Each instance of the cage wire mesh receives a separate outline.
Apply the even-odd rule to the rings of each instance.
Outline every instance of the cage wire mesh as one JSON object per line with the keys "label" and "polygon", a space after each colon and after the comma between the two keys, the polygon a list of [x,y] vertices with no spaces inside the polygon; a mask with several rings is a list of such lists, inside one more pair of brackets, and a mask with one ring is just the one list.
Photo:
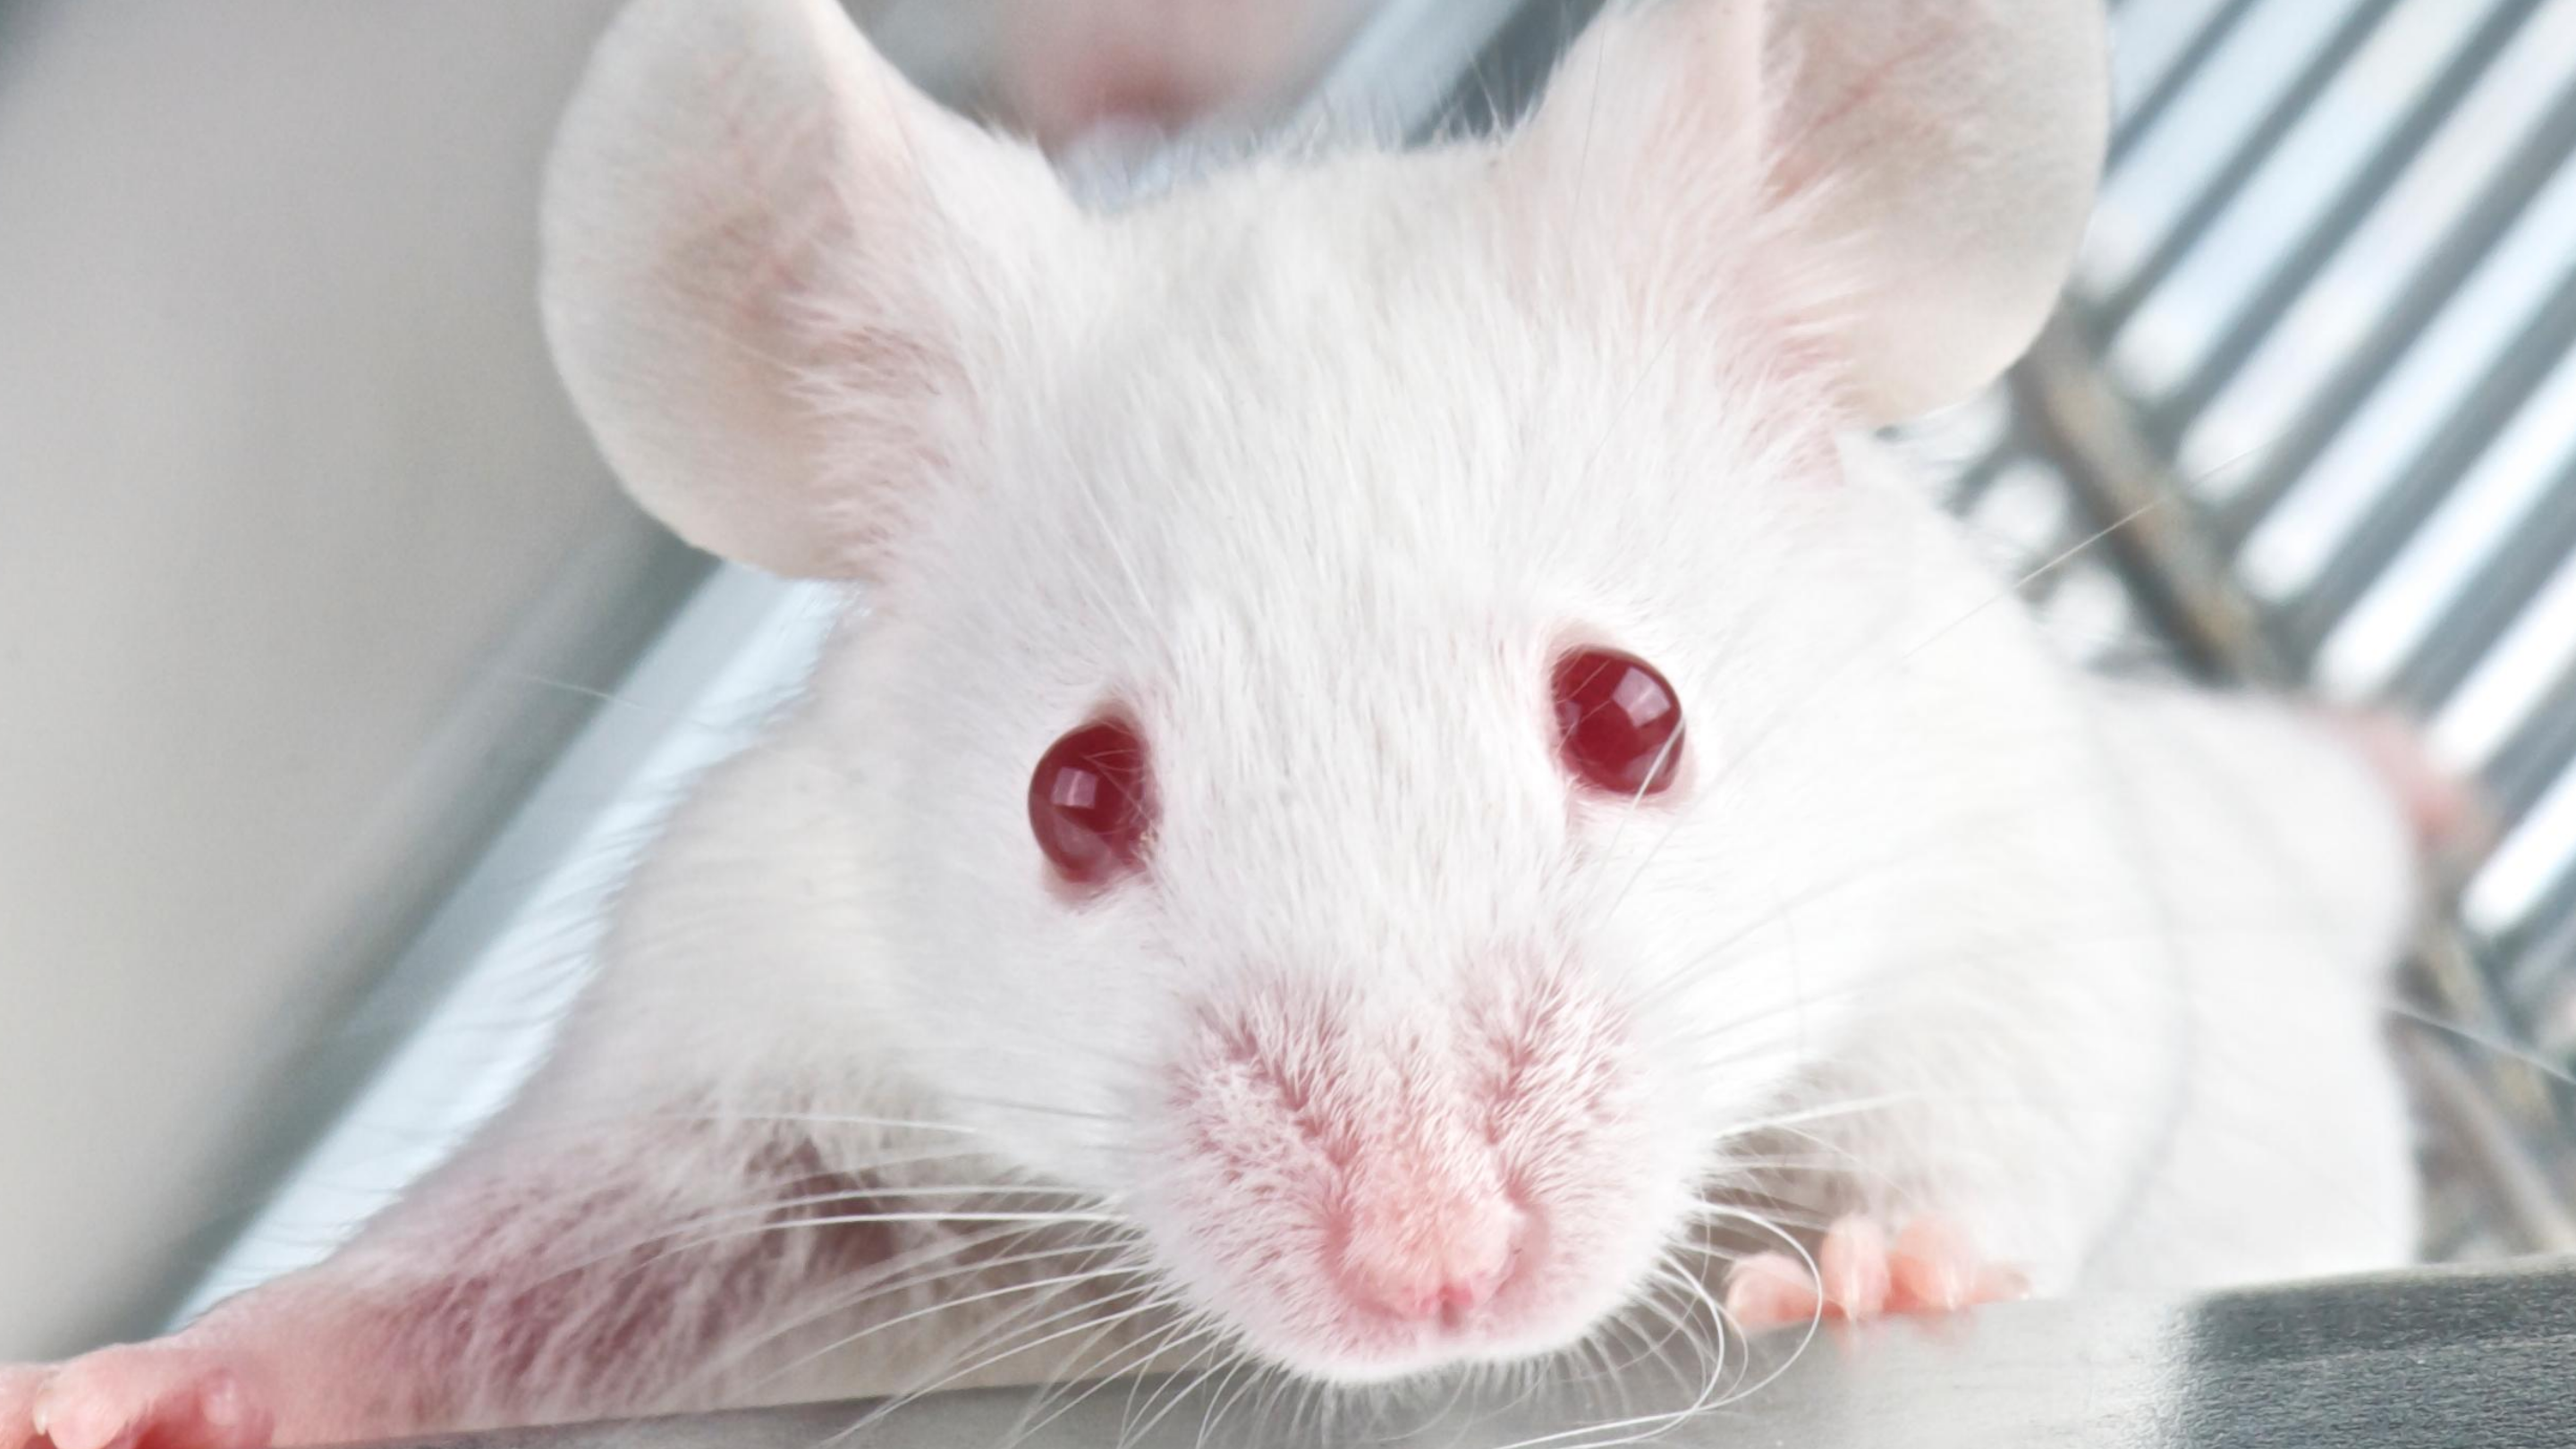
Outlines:
{"label": "cage wire mesh", "polygon": [[2175,668],[2208,678],[2305,685],[2333,699],[2389,703],[2426,722],[2436,757],[2482,782],[2502,826],[2493,849],[2454,864],[2442,921],[2420,943],[2398,1028],[2433,1125],[2430,1250],[2442,1258],[2575,1247],[2564,1075],[2576,1048],[2576,424],[2576,5],[2559,0],[2131,0],[2114,8],[2117,114],[2102,201],[2061,313],[2003,386],[1902,435],[2072,651],[2107,668]]}

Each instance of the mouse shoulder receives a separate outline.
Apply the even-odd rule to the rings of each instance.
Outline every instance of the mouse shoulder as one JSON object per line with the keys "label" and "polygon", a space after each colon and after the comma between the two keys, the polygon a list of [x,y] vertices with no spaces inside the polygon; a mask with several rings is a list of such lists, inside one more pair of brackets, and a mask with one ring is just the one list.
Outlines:
{"label": "mouse shoulder", "polygon": [[851,1052],[851,1041],[879,1029],[886,992],[869,976],[891,949],[877,940],[880,837],[865,829],[861,775],[835,747],[828,703],[809,692],[744,747],[691,784],[636,861],[609,914],[594,965],[558,1049],[559,1080],[634,1080],[641,1074],[683,1090],[694,1079],[757,1074],[789,1085],[839,1080],[872,1054]]}

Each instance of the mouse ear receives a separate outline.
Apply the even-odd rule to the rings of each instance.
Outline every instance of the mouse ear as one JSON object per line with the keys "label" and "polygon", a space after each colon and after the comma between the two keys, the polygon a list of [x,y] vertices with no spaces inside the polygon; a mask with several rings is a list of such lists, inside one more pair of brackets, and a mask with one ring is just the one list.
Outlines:
{"label": "mouse ear", "polygon": [[[1701,196],[1703,213],[1751,218],[1757,244],[1781,251],[1762,272],[1800,277],[1809,315],[1792,319],[1835,357],[1851,407],[1868,423],[1896,422],[1972,395],[2018,357],[2047,316],[2072,264],[2101,170],[2110,111],[2105,22],[2100,0],[1663,0],[1618,7],[1574,50],[1518,147],[1574,162],[1552,185],[1559,192],[1598,186],[1601,168],[1617,168],[1628,184],[1607,209],[1671,206],[1674,196]],[[1704,227],[1695,235],[1656,225],[1654,244],[1718,260],[1747,246],[1746,232]]]}
{"label": "mouse ear", "polygon": [[788,576],[851,577],[868,571],[903,511],[905,492],[936,473],[944,444],[967,436],[968,379],[1008,326],[1010,280],[1027,275],[1051,231],[1070,223],[1071,207],[1035,150],[989,135],[923,96],[868,45],[835,0],[636,0],[605,34],[564,120],[548,172],[543,220],[542,303],[547,332],[568,391],[631,495],[685,539],[714,553]]}

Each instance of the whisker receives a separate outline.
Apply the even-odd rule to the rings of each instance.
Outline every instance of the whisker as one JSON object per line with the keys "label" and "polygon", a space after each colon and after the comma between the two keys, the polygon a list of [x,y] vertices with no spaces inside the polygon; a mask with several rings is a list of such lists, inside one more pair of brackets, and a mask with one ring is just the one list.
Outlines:
{"label": "whisker", "polygon": [[[1047,1334],[1037,1339],[1011,1346],[906,1395],[900,1404],[1013,1357],[1030,1352],[1077,1333],[1110,1329],[1153,1313],[1165,1311],[1175,1306],[1178,1299],[1166,1293],[1156,1295],[1105,1319],[1079,1323]],[[1067,1315],[1058,1312],[1031,1327],[1042,1327]]]}
{"label": "whisker", "polygon": [[[1125,1226],[1126,1220],[1117,1214],[1092,1211],[1058,1211],[968,1210],[953,1212],[909,1211],[882,1213],[866,1213],[795,1219],[780,1223],[763,1224],[747,1233],[853,1225],[916,1223],[1014,1222],[1063,1225]],[[747,1235],[739,1232],[725,1237]]]}
{"label": "whisker", "polygon": [[[982,1248],[1023,1242],[1040,1230],[1030,1228],[992,1229],[956,1242],[941,1242],[899,1256],[858,1277],[858,1281],[800,1313],[732,1346],[724,1355],[701,1368],[693,1378],[717,1379],[788,1337],[825,1320],[854,1311],[872,1301],[913,1292],[950,1279],[1040,1261],[1078,1255],[1099,1256],[1109,1245],[1088,1243],[1006,1253],[986,1260],[962,1256]],[[934,1271],[912,1273],[912,1269],[928,1267]],[[777,1377],[781,1370],[764,1377],[761,1382]]]}
{"label": "whisker", "polygon": [[1254,1395],[1262,1390],[1265,1382],[1283,1376],[1283,1371],[1266,1365],[1257,1365],[1247,1358],[1234,1372],[1241,1372],[1243,1367],[1252,1366],[1252,1372],[1238,1388],[1227,1392],[1213,1402],[1203,1419],[1196,1449],[1206,1449],[1218,1426],[1237,1401]]}
{"label": "whisker", "polygon": [[1125,1119],[1109,1113],[1050,1104],[1043,1104],[1005,1099],[960,1095],[955,1100],[1001,1111],[1114,1124],[1122,1123]]}
{"label": "whisker", "polygon": [[[1199,1352],[1174,1370],[1167,1385],[1146,1400],[1146,1407],[1151,1413],[1134,1429],[1134,1436],[1140,1438],[1148,1434],[1186,1400],[1189,1394],[1206,1383],[1210,1375],[1206,1370],[1185,1381],[1187,1371],[1211,1356],[1223,1353],[1229,1345],[1230,1336],[1221,1325],[1211,1324],[1192,1337],[1205,1336],[1209,1341]],[[1183,1338],[1165,1351],[1187,1347],[1193,1338]],[[1160,1410],[1154,1410],[1155,1401],[1169,1395]],[[1122,1431],[1122,1443],[1128,1440]]]}
{"label": "whisker", "polygon": [[[1135,1357],[1136,1344],[1110,1347],[1099,1362],[1087,1360],[1103,1339],[1112,1334],[1123,1320],[1114,1318],[1098,1326],[1093,1333],[1067,1353],[1064,1368],[1050,1376],[1052,1380],[1032,1397],[1005,1443],[1016,1445],[1141,1363],[1147,1362],[1160,1347],[1149,1347],[1143,1359]],[[1078,1387],[1080,1391],[1040,1419],[1052,1399]],[[1170,1333],[1168,1329],[1152,1341],[1157,1345]]]}
{"label": "whisker", "polygon": [[605,1126],[641,1121],[664,1121],[696,1125],[768,1125],[773,1124],[877,1127],[896,1130],[988,1136],[987,1130],[962,1124],[915,1119],[815,1112],[769,1112],[720,1114],[651,1112],[627,1114],[585,1115],[563,1120],[565,1126]]}
{"label": "whisker", "polygon": [[2435,1031],[2531,1070],[2562,1086],[2576,1089],[2576,1073],[2538,1053],[2505,1039],[2429,1012],[2403,1000],[2391,998],[2379,1003],[2384,1011],[2406,1021]]}
{"label": "whisker", "polygon": [[1029,1293],[1058,1294],[1074,1286],[1123,1276],[1128,1270],[1117,1266],[1084,1270],[1026,1282],[1016,1282],[962,1296],[942,1298],[920,1308],[903,1312],[836,1340],[773,1371],[763,1382],[785,1375],[825,1357],[847,1349],[868,1338],[923,1319],[979,1303]]}
{"label": "whisker", "polygon": [[[863,1433],[920,1397],[1012,1358],[1076,1334],[1120,1323],[1169,1305],[1169,1298],[1151,1298],[1104,1320],[1087,1320],[1028,1341],[1013,1343],[902,1394],[890,1398],[851,1425],[819,1442],[814,1449],[823,1449]],[[1044,1316],[1016,1332],[1030,1332],[1092,1309],[1097,1305],[1082,1303]],[[975,1351],[977,1344],[991,1340],[991,1333],[959,1349],[959,1356]]]}

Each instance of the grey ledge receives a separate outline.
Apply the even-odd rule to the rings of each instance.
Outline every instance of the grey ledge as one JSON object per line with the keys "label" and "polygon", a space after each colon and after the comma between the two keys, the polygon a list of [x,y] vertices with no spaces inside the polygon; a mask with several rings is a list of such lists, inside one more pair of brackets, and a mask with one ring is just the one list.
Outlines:
{"label": "grey ledge", "polygon": [[[2125,1300],[2012,1304],[1948,1320],[1903,1320],[1813,1337],[1772,1334],[1726,1371],[1729,1384],[1775,1378],[1726,1407],[1699,1412],[1652,1435],[1652,1443],[1706,1449],[2237,1449],[2548,1449],[2576,1444],[2576,1259],[2540,1259],[2297,1284],[2169,1302]],[[1280,1404],[1238,1394],[1210,1432],[1210,1414],[1224,1394],[1155,1396],[1159,1382],[1108,1385],[1026,1435],[1031,1391],[978,1391],[926,1397],[871,1420],[876,1403],[817,1405],[411,1441],[467,1449],[992,1449],[1199,1449],[1203,1446],[1368,1445],[1388,1449],[1560,1449],[1636,1441],[1644,1418],[1690,1406],[1701,1387],[1647,1361],[1606,1382],[1569,1366],[1551,1391],[1463,1394],[1448,1386],[1413,1399],[1347,1396],[1327,1415],[1310,1393]]]}

